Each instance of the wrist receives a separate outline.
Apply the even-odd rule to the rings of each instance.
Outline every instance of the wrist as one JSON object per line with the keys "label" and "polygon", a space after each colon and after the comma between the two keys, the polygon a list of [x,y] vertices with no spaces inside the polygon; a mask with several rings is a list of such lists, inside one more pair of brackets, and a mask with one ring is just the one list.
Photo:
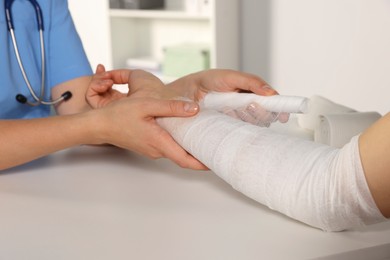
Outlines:
{"label": "wrist", "polygon": [[82,126],[82,130],[80,130],[83,136],[82,139],[84,144],[98,145],[102,144],[107,143],[108,137],[107,132],[108,132],[107,128],[108,122],[107,124],[105,118],[102,114],[102,109],[96,109],[80,114],[79,115],[81,121],[80,125]]}

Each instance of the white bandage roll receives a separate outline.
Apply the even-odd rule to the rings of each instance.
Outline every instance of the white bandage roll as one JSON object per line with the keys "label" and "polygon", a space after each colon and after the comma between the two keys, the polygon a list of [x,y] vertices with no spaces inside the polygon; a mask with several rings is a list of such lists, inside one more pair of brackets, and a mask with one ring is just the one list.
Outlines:
{"label": "white bandage roll", "polygon": [[340,148],[341,147],[348,143],[351,137],[361,133],[365,130],[381,117],[380,113],[374,112],[355,112],[351,113],[329,114],[320,116],[320,123],[314,131],[314,141],[332,146]]}
{"label": "white bandage roll", "polygon": [[304,113],[307,109],[308,99],[303,97],[293,96],[284,96],[280,95],[268,96],[262,96],[250,93],[243,93],[225,92],[221,93],[217,92],[212,92],[207,94],[201,102],[201,106],[205,108],[219,111],[223,111],[227,107],[234,109],[242,108],[247,106],[252,103],[257,103],[263,108],[269,111],[274,112],[297,113]]}
{"label": "white bandage roll", "polygon": [[327,114],[335,114],[346,113],[357,112],[354,109],[335,103],[332,101],[321,96],[312,96],[307,104],[307,113],[298,116],[298,120],[299,126],[305,129],[313,130],[317,128],[320,123],[320,116]]}
{"label": "white bandage roll", "polygon": [[248,124],[211,110],[203,110],[197,116],[190,118],[161,118],[157,121],[190,153],[201,161],[222,178],[236,189],[251,198],[279,212],[315,227],[330,231],[338,231],[361,225],[384,221],[385,219],[377,208],[367,186],[360,161],[357,138],[340,150],[309,141],[276,133],[269,129],[259,127]]}

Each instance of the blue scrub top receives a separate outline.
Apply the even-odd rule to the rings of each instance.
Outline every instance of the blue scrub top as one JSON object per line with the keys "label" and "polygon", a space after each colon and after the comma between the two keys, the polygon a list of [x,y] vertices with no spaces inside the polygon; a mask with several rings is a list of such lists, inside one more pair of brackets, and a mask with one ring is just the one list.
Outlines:
{"label": "blue scrub top", "polygon": [[[37,0],[41,7],[43,16],[44,26],[44,39],[46,54],[46,68],[45,83],[46,81],[45,100],[50,99],[51,88],[58,84],[75,78],[93,74],[80,39],[77,33],[68,8],[67,0]],[[24,104],[20,104],[15,100],[15,96],[19,93],[24,94],[31,102],[33,100],[24,80],[16,58],[10,34],[7,28],[6,23],[4,7],[4,0],[1,0],[0,9],[0,119],[33,118],[49,116],[51,107],[42,105],[34,107]],[[21,58],[31,85],[39,96],[41,85],[41,59],[39,33],[34,9],[30,2],[26,0],[15,0],[12,6],[12,12],[14,24],[14,30]]]}

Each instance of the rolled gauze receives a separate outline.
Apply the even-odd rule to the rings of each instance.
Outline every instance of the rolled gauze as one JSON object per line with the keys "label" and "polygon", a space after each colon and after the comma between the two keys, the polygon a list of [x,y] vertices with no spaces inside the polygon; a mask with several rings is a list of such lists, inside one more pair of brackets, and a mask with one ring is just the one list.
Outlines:
{"label": "rolled gauze", "polygon": [[309,100],[307,107],[307,113],[298,116],[298,122],[299,126],[305,129],[312,130],[316,129],[320,123],[320,116],[326,114],[336,114],[343,113],[356,112],[354,109],[338,104],[332,101],[321,96],[312,96]]}
{"label": "rolled gauze", "polygon": [[340,148],[350,141],[352,137],[362,132],[366,129],[381,117],[380,113],[374,112],[354,112],[350,113],[330,114],[321,115],[319,124],[316,128],[314,132],[314,140],[317,142]]}
{"label": "rolled gauze", "polygon": [[201,106],[205,108],[214,110],[219,111],[223,111],[227,107],[235,109],[240,108],[246,107],[251,103],[256,103],[265,109],[272,112],[299,113],[306,113],[307,108],[308,99],[304,97],[294,96],[285,96],[281,95],[267,96],[262,96],[250,93],[244,93],[226,92],[222,93],[216,92],[212,92],[207,94],[201,102]]}

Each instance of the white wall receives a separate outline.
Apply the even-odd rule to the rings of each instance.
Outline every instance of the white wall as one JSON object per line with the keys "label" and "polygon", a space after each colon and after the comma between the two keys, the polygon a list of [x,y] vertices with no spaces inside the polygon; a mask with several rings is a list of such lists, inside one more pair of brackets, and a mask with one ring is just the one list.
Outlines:
{"label": "white wall", "polygon": [[243,33],[242,68],[247,71],[261,75],[283,94],[310,96],[314,94],[319,94],[360,110],[375,110],[385,114],[390,109],[390,0],[384,0],[281,0],[263,1],[251,0],[244,0],[243,5],[243,11],[246,16],[243,22]]}
{"label": "white wall", "polygon": [[68,0],[70,10],[78,31],[83,42],[84,47],[93,69],[100,63],[104,64],[108,69],[112,67],[111,60],[111,53],[106,50],[111,50],[109,36],[110,38],[108,7],[108,0]]}
{"label": "white wall", "polygon": [[[283,94],[310,96],[314,94],[323,95],[331,99],[360,110],[375,110],[385,114],[389,109],[390,89],[390,0],[274,0],[244,0],[242,4],[242,32],[241,69],[260,75]],[[109,50],[109,30],[107,0],[68,0],[71,11],[93,67],[100,63],[112,68],[110,53],[102,50]]]}

